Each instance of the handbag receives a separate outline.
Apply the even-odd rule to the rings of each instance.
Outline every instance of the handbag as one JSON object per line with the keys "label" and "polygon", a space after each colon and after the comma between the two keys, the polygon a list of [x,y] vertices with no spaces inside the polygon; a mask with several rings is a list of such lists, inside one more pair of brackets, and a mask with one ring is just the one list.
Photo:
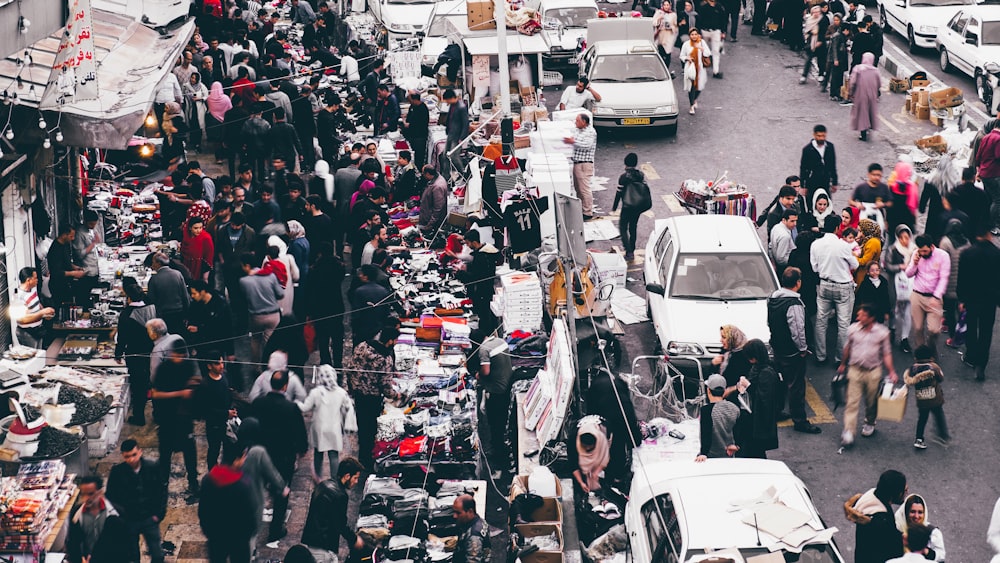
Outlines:
{"label": "handbag", "polygon": [[911,296],[913,285],[913,279],[908,276],[902,270],[895,275],[894,282],[897,300],[908,300]]}
{"label": "handbag", "polygon": [[703,68],[707,68],[712,66],[712,58],[709,56],[702,56],[702,66]]}
{"label": "handbag", "polygon": [[684,78],[689,81],[693,82],[697,76],[697,70],[693,61],[687,61],[684,68]]}
{"label": "handbag", "polygon": [[622,197],[623,210],[627,210],[642,213],[652,208],[652,201],[649,185],[644,181],[633,181],[626,184]]}

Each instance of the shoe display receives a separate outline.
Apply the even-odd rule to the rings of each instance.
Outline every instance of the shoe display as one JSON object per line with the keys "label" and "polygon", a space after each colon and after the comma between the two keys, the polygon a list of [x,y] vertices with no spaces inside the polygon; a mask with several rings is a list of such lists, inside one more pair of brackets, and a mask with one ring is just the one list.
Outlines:
{"label": "shoe display", "polygon": [[864,437],[871,437],[875,432],[875,426],[871,424],[866,423],[862,425],[861,435]]}
{"label": "shoe display", "polygon": [[913,448],[921,450],[927,449],[927,446],[924,440],[924,439],[917,438],[913,444]]}

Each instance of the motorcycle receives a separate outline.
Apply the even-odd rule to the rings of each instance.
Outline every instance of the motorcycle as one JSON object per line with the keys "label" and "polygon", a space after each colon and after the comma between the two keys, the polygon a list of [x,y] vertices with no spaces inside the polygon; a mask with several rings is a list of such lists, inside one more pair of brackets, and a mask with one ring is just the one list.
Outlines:
{"label": "motorcycle", "polygon": [[980,90],[979,95],[985,106],[987,115],[994,118],[997,114],[997,107],[1000,100],[1000,64],[992,62],[984,64],[984,68],[986,79],[985,85],[977,81],[977,89]]}

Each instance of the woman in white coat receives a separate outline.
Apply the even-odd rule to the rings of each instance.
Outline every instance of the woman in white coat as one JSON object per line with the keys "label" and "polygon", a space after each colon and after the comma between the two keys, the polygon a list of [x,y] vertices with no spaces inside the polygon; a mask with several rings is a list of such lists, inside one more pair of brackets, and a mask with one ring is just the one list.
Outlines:
{"label": "woman in white coat", "polygon": [[656,11],[653,17],[654,36],[654,40],[660,55],[663,59],[669,70],[672,54],[678,34],[677,14],[673,12],[671,2],[665,0]]}
{"label": "woman in white coat", "polygon": [[694,115],[697,108],[697,100],[707,81],[708,73],[705,66],[711,66],[711,58],[712,54],[697,28],[691,28],[689,32],[689,39],[681,45],[680,57],[684,71],[684,88],[688,93],[690,107],[689,113]]}
{"label": "woman in white coat", "polygon": [[331,477],[336,477],[339,463],[339,455],[344,445],[344,432],[357,432],[357,423],[353,402],[347,392],[337,384],[337,373],[331,365],[323,364],[317,370],[317,384],[309,393],[305,401],[298,404],[303,413],[312,413],[312,423],[309,433],[310,442],[314,450],[313,465],[313,478],[318,484],[322,479],[323,453],[329,457]]}
{"label": "woman in white coat", "polygon": [[[271,235],[267,241],[269,247],[273,246],[278,248],[279,253],[278,258],[285,266],[288,276],[288,282],[285,288],[284,296],[279,302],[279,306],[282,318],[287,317],[293,314],[294,294],[293,285],[299,281],[300,273],[298,266],[294,258],[287,252],[288,247],[283,238],[276,235]],[[267,259],[264,260],[266,265]]]}

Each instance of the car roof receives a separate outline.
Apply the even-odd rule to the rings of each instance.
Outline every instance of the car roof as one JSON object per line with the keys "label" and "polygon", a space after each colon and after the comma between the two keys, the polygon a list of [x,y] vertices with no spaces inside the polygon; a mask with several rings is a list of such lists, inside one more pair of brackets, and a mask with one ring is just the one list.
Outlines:
{"label": "car roof", "polygon": [[960,10],[964,15],[976,17],[982,21],[1000,21],[1000,4],[990,4],[988,5],[978,5],[965,7]]}
{"label": "car roof", "polygon": [[718,215],[680,215],[668,219],[667,226],[680,253],[708,253],[712,254],[725,253],[756,253],[762,250],[761,243],[751,220],[740,216]]}
{"label": "car roof", "polygon": [[[740,511],[734,510],[732,504],[754,500],[773,488],[782,504],[809,515],[809,523],[820,529],[824,528],[803,484],[784,463],[774,460],[740,459],[710,459],[700,463],[689,461],[673,461],[651,464],[635,475],[637,479],[642,473],[652,476],[652,486],[641,492],[634,487],[631,499],[643,505],[653,497],[669,493],[684,535],[684,547],[688,550],[720,549],[730,547],[749,548],[757,545],[757,529],[742,522]],[[768,544],[775,539],[760,530],[761,536]]]}

